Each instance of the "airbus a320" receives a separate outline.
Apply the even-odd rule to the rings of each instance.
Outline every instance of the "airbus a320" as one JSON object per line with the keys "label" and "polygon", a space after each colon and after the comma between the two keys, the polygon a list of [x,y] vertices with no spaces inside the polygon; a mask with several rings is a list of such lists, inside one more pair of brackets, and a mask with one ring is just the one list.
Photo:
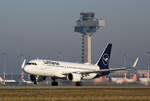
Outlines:
{"label": "airbus a320", "polygon": [[131,67],[113,68],[109,68],[110,57],[111,53],[112,45],[110,42],[106,47],[104,51],[99,59],[96,64],[90,64],[84,63],[86,64],[76,63],[69,62],[57,61],[48,60],[38,59],[30,60],[27,64],[25,59],[22,64],[22,68],[26,73],[30,74],[31,81],[35,82],[33,83],[35,84],[46,79],[46,77],[51,77],[52,80],[51,85],[54,86],[58,86],[58,81],[57,83],[56,79],[66,79],[76,83],[77,86],[80,86],[81,84],[81,80],[88,80],[100,77],[100,76],[104,76],[109,74],[110,72],[123,70],[130,69],[135,67],[138,61],[138,57],[135,61]]}

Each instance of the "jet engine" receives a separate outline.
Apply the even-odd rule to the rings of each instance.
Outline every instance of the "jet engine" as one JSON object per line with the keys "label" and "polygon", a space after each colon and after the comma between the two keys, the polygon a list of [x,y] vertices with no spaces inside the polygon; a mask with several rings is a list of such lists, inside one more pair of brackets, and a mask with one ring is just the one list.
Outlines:
{"label": "jet engine", "polygon": [[82,77],[82,75],[80,74],[74,73],[70,73],[69,75],[68,73],[67,79],[72,81],[73,82],[80,82]]}
{"label": "jet engine", "polygon": [[[44,76],[42,76],[30,75],[30,80],[34,82],[34,84],[38,84],[36,83],[42,81],[46,80],[46,77]],[[37,78],[37,79],[36,80],[36,78]]]}

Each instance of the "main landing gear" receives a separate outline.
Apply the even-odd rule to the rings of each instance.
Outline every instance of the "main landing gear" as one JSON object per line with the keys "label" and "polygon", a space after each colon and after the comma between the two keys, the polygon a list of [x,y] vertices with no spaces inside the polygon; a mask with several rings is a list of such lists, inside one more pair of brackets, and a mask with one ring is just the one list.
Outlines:
{"label": "main landing gear", "polygon": [[54,86],[58,86],[58,82],[55,81],[55,78],[50,78],[54,81],[50,83],[52,84],[50,85]]}
{"label": "main landing gear", "polygon": [[76,82],[76,86],[82,86],[82,82]]}

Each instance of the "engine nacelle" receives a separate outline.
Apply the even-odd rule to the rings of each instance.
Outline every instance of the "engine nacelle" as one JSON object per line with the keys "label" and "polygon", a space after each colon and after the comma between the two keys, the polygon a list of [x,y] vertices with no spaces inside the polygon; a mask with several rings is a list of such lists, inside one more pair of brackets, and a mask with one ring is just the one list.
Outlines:
{"label": "engine nacelle", "polygon": [[38,77],[34,75],[30,75],[30,80],[34,82],[36,81],[36,77],[37,78],[37,82],[43,81],[47,79],[46,78],[45,76],[40,76]]}
{"label": "engine nacelle", "polygon": [[74,73],[70,73],[69,75],[68,73],[67,79],[72,81],[73,82],[80,82],[81,80],[82,75],[80,74]]}

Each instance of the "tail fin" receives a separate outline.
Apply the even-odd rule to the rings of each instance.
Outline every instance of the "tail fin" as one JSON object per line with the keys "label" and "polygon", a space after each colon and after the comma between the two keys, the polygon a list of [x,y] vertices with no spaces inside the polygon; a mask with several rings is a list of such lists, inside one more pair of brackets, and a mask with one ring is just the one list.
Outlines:
{"label": "tail fin", "polygon": [[136,66],[138,62],[139,59],[138,56],[134,63],[132,67],[136,67]]}
{"label": "tail fin", "polygon": [[110,53],[111,54],[112,45],[113,44],[109,43],[103,53],[99,59],[96,64],[97,65],[99,66],[99,69],[109,69]]}

